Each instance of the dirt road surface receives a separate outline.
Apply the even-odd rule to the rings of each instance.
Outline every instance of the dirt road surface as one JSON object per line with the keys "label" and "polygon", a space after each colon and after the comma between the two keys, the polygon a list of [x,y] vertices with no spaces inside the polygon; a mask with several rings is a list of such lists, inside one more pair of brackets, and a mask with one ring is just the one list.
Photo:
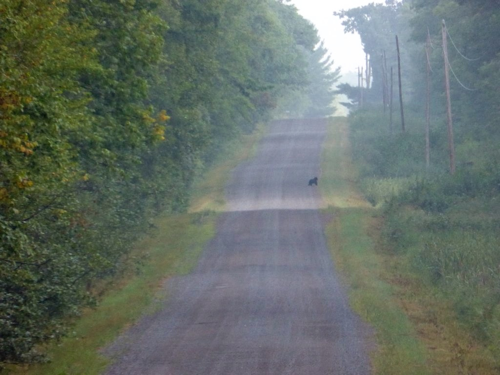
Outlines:
{"label": "dirt road surface", "polygon": [[141,320],[105,351],[115,359],[115,364],[107,370],[109,375],[252,375],[256,374],[339,375],[347,374],[362,375],[370,373],[367,345],[369,331],[350,310],[344,291],[335,272],[325,241],[322,216],[318,209],[322,204],[317,188],[308,186],[309,179],[320,174],[321,146],[326,134],[326,120],[289,120],[275,122],[260,144],[256,157],[236,168],[227,188],[228,212],[221,215],[216,236],[207,246],[193,274],[168,281],[169,297],[160,311]]}

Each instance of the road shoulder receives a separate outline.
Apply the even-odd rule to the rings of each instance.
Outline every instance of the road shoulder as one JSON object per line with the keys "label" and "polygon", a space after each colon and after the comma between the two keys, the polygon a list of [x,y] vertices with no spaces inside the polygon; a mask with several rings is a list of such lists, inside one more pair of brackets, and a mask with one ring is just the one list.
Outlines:
{"label": "road shoulder", "polygon": [[405,374],[430,374],[426,366],[426,349],[424,344],[420,341],[412,323],[402,308],[398,297],[398,287],[386,281],[388,278],[385,260],[376,247],[380,244],[379,230],[382,220],[377,209],[372,207],[361,195],[356,188],[356,171],[350,157],[347,118],[334,118],[330,120],[328,135],[323,152],[321,190],[323,198],[328,206],[324,214],[332,218],[326,227],[327,240],[335,265],[348,289],[350,305],[361,317],[375,329],[375,346],[371,352],[372,365],[375,374],[401,374],[403,369]]}
{"label": "road shoulder", "polygon": [[265,130],[263,125],[256,132],[242,137],[227,147],[214,164],[193,187],[193,197],[191,207],[187,213],[174,215],[168,214],[160,215],[152,226],[151,232],[142,240],[137,243],[130,255],[132,264],[136,264],[138,268],[125,270],[101,290],[96,307],[86,309],[75,322],[71,332],[59,342],[50,344],[46,347],[51,362],[39,364],[19,366],[13,365],[6,369],[7,374],[17,375],[90,374],[100,374],[110,365],[110,360],[101,354],[101,350],[114,340],[143,315],[155,312],[166,298],[164,286],[170,278],[189,273],[197,263],[205,245],[214,236],[218,214],[225,207],[223,198],[225,185],[233,168],[245,160],[252,157],[255,147]]}

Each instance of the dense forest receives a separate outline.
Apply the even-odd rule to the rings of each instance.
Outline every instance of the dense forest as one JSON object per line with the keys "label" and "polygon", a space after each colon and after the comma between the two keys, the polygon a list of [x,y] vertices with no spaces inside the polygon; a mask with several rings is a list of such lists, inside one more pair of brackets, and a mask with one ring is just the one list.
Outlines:
{"label": "dense forest", "polygon": [[[354,157],[360,166],[360,177],[363,191],[373,205],[381,207],[384,219],[383,237],[387,248],[407,266],[399,272],[412,275],[433,294],[451,306],[461,329],[479,342],[488,354],[473,356],[480,346],[463,348],[460,360],[465,373],[475,373],[488,360],[498,372],[500,353],[500,129],[499,123],[500,95],[498,88],[500,81],[500,2],[495,0],[417,0],[396,2],[388,0],[385,4],[373,4],[337,13],[347,32],[359,33],[369,62],[368,72],[372,74],[367,82],[365,61],[359,63],[366,73],[359,79],[359,86],[343,84],[340,90],[351,97],[351,137]],[[400,61],[398,65],[397,35],[400,49]],[[400,81],[403,101],[400,106]],[[397,77],[401,65],[401,82]],[[446,75],[449,79],[449,91],[446,82]]]}
{"label": "dense forest", "polygon": [[[38,344],[64,336],[70,317],[78,315],[80,308],[93,302],[93,286],[98,280],[115,275],[127,260],[125,255],[158,213],[182,211],[186,208],[193,179],[209,165],[223,145],[242,134],[252,132],[257,123],[267,121],[278,114],[320,116],[331,113],[332,86],[338,76],[319,41],[315,28],[298,14],[294,7],[275,0],[55,0],[3,0],[0,8],[0,363],[23,363],[39,360],[43,354],[36,351]],[[318,91],[326,105],[315,106]]]}

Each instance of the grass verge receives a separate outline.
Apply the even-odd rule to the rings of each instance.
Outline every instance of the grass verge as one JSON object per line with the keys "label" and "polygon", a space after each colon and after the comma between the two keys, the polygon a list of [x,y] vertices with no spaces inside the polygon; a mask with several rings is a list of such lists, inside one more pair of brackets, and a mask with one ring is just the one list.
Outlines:
{"label": "grass verge", "polygon": [[326,228],[327,239],[336,265],[349,288],[349,295],[352,308],[375,329],[376,347],[371,354],[375,374],[427,374],[425,345],[420,342],[412,323],[401,306],[398,297],[398,287],[386,281],[389,277],[385,265],[385,259],[376,251],[380,222],[377,209],[373,208],[357,191],[355,184],[356,172],[350,158],[350,153],[347,124],[347,118],[335,118],[330,122],[328,136],[324,150],[322,165],[322,195],[328,206],[327,212],[333,214],[334,218]]}
{"label": "grass verge", "polygon": [[[370,203],[381,208],[380,213],[383,217],[382,242],[377,247],[378,254],[384,257],[389,282],[399,287],[397,298],[412,322],[421,340],[427,345],[429,369],[438,374],[500,374],[500,234],[500,203],[499,186],[498,139],[493,136],[480,142],[462,136],[457,144],[458,166],[455,175],[448,174],[445,137],[438,129],[431,130],[431,137],[434,141],[431,166],[427,169],[422,156],[424,133],[420,126],[411,126],[409,132],[389,134],[380,110],[357,111],[349,116],[349,126],[351,133],[352,157],[360,173],[358,186]],[[415,125],[420,122],[413,115],[408,118]]]}
{"label": "grass verge", "polygon": [[498,304],[498,274],[492,265],[498,264],[499,237],[496,231],[497,225],[496,212],[490,211],[477,202],[467,200],[444,213],[427,213],[414,207],[403,206],[386,213],[385,228],[385,242],[391,250],[393,266],[391,282],[397,284],[404,280],[406,285],[400,292],[405,310],[417,328],[421,338],[427,345],[430,354],[429,365],[438,374],[479,374],[484,375],[500,373],[500,325],[500,310]]}
{"label": "grass verge", "polygon": [[87,309],[75,323],[72,334],[57,344],[52,344],[48,349],[48,355],[52,359],[50,363],[17,368],[12,374],[100,374],[106,367],[109,361],[99,353],[99,349],[112,341],[126,327],[134,322],[146,309],[154,309],[162,298],[159,292],[163,280],[172,276],[187,273],[195,264],[205,242],[213,236],[215,225],[215,215],[206,216],[201,222],[195,215],[186,214],[159,218],[156,224],[158,228],[156,235],[139,242],[134,252],[136,255],[147,256],[145,263],[140,269],[140,273],[129,275],[115,283],[95,309]]}
{"label": "grass verge", "polygon": [[[334,217],[326,232],[335,263],[349,288],[350,302],[354,310],[375,328],[377,348],[371,354],[375,374],[438,374],[442,375],[471,374],[499,374],[498,345],[498,319],[500,312],[494,299],[485,297],[489,283],[497,277],[495,272],[491,273],[491,264],[497,264],[498,237],[490,228],[497,228],[497,205],[491,200],[467,200],[449,209],[447,213],[426,213],[411,206],[406,206],[390,214],[383,210],[382,203],[394,194],[407,188],[410,179],[395,179],[375,180],[365,178],[359,185],[374,207],[365,202],[357,191],[355,166],[351,162],[347,129],[347,119],[334,119],[331,123],[323,160],[322,194],[329,205],[329,215]],[[478,284],[472,295],[463,285],[471,286]]]}
{"label": "grass verge", "polygon": [[224,152],[220,153],[216,161],[210,170],[206,173],[199,177],[193,189],[189,212],[200,212],[204,210],[222,212],[225,208],[225,202],[224,198],[226,182],[228,181],[232,169],[242,162],[251,158],[255,153],[258,142],[265,133],[265,127],[261,123],[252,134],[242,136],[239,140],[229,144]]}
{"label": "grass verge", "polygon": [[109,360],[100,354],[99,350],[111,342],[125,329],[136,321],[142,314],[151,312],[160,307],[165,295],[164,283],[168,278],[189,273],[197,263],[204,246],[215,234],[217,213],[224,210],[224,187],[233,168],[253,155],[258,141],[265,131],[262,124],[254,134],[244,136],[230,145],[220,154],[218,159],[210,169],[198,180],[193,188],[193,199],[188,213],[176,215],[161,215],[155,222],[156,228],[151,235],[137,243],[129,257],[135,257],[143,263],[135,272],[128,272],[115,280],[96,308],[85,310],[80,318],[76,320],[71,334],[60,342],[50,344],[47,350],[51,363],[26,366],[12,366],[6,369],[6,373],[14,375],[47,375],[100,374],[109,364]]}

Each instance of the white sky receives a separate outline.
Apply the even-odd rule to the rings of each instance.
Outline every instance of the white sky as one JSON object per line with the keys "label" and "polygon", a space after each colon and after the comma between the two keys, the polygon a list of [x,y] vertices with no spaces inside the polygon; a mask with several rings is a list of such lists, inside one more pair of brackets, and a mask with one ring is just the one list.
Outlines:
{"label": "white sky", "polygon": [[356,34],[344,34],[343,27],[339,18],[333,15],[334,11],[344,10],[366,5],[370,3],[384,3],[384,0],[292,0],[292,2],[298,9],[300,14],[305,18],[311,21],[319,31],[320,38],[324,40],[326,46],[330,52],[333,59],[335,67],[341,67],[342,74],[357,70],[358,66],[364,65],[364,61],[365,57],[362,48],[359,36]]}

